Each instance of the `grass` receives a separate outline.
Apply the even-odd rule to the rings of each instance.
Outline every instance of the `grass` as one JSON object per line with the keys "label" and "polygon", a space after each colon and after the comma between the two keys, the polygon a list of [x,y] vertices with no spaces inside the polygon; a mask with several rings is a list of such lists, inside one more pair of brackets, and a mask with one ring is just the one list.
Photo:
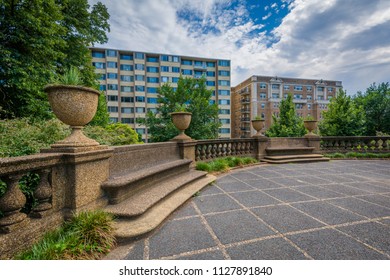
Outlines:
{"label": "grass", "polygon": [[222,158],[210,161],[211,162],[197,162],[196,165],[196,169],[199,170],[209,172],[209,173],[214,172],[225,172],[229,170],[231,168],[238,166],[242,166],[255,163],[259,162],[255,159],[250,157],[239,158],[241,157],[225,157],[227,158]]}
{"label": "grass", "polygon": [[113,216],[102,211],[94,211],[92,212],[82,212],[70,220],[64,223],[62,227],[48,233],[37,243],[28,250],[15,257],[16,259],[29,260],[75,260],[80,259],[87,260],[98,259],[102,256],[108,253],[115,244],[115,239],[113,235]]}
{"label": "grass", "polygon": [[345,154],[339,153],[325,154],[326,157],[333,158],[375,158],[390,158],[390,153],[363,153],[353,152],[349,152]]}

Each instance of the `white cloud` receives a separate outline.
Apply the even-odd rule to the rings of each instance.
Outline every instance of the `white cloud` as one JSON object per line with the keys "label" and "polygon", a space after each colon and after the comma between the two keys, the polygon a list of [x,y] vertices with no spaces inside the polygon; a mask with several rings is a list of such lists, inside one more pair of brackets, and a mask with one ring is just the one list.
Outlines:
{"label": "white cloud", "polygon": [[[271,33],[280,40],[269,47],[270,39],[258,24],[248,18],[249,14],[242,0],[234,10],[226,11],[223,7],[232,2],[227,0],[175,0],[113,1],[103,0],[111,15],[111,26],[110,41],[104,47],[197,56],[232,59],[232,84],[235,85],[252,75],[273,75],[295,77],[342,80],[345,88],[352,94],[359,90],[364,90],[373,82],[389,81],[390,65],[390,0],[294,0],[282,0],[283,4],[288,5],[290,12],[283,20],[282,24]],[[177,22],[177,12],[185,8],[202,20],[195,25],[190,21]],[[211,26],[220,31],[203,34],[204,29]]]}
{"label": "white cloud", "polygon": [[264,21],[268,19],[272,14],[270,11],[268,14],[262,17],[263,22]]}

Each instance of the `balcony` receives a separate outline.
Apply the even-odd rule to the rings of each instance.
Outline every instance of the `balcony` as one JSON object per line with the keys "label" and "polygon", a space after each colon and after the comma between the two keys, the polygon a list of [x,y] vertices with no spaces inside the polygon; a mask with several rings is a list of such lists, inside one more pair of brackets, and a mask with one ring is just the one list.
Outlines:
{"label": "balcony", "polygon": [[328,104],[331,102],[328,100],[315,100],[315,103],[320,104]]}
{"label": "balcony", "polygon": [[250,103],[251,102],[249,98],[243,98],[242,100],[241,98],[241,103]]}
{"label": "balcony", "polygon": [[270,98],[269,101],[272,102],[281,102],[282,99],[280,98]]}
{"label": "balcony", "polygon": [[245,95],[250,94],[250,92],[248,88],[245,88],[240,90],[240,94]]}
{"label": "balcony", "polygon": [[250,113],[250,109],[248,108],[244,108],[240,110],[242,111],[240,112],[245,113]]}
{"label": "balcony", "polygon": [[194,70],[198,70],[205,71],[207,70],[207,66],[206,63],[201,63],[203,64],[194,64]]}
{"label": "balcony", "polygon": [[250,118],[246,117],[242,117],[241,120],[243,122],[250,122]]}
{"label": "balcony", "polygon": [[307,102],[307,99],[300,99],[296,98],[298,99],[293,99],[293,103],[304,104],[308,103]]}

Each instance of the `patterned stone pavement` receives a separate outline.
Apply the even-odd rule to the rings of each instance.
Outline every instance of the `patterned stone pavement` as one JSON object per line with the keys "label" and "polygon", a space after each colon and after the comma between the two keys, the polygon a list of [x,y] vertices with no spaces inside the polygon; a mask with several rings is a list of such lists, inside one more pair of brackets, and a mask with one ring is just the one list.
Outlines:
{"label": "patterned stone pavement", "polygon": [[214,184],[202,190],[200,194],[190,200],[173,214],[157,229],[147,236],[128,245],[120,247],[106,258],[111,259],[190,259],[216,260],[231,259],[289,259],[390,259],[390,161],[370,160],[342,160],[307,164],[261,165],[248,168],[239,169],[218,177]]}

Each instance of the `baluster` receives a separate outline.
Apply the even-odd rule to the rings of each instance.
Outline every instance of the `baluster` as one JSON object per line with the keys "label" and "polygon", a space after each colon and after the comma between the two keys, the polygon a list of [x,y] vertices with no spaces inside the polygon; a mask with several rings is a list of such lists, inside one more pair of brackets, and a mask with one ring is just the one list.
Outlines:
{"label": "baluster", "polygon": [[217,145],[217,158],[219,158],[223,156],[222,149],[223,149],[223,145],[220,143],[218,144]]}
{"label": "baluster", "polygon": [[35,198],[38,200],[38,205],[33,210],[31,214],[31,217],[38,218],[42,218],[51,211],[47,211],[51,209],[52,209],[52,190],[50,176],[50,169],[44,169],[42,170],[36,171],[40,178],[40,181],[34,193]]}
{"label": "baluster", "polygon": [[196,145],[195,148],[195,161],[199,161],[200,160],[200,156],[199,145]]}
{"label": "baluster", "polygon": [[227,143],[227,149],[226,147],[227,151],[227,156],[231,156],[232,155],[231,146],[232,148],[232,143]]}
{"label": "baluster", "polygon": [[212,145],[211,158],[216,158],[217,154],[217,145],[215,144]]}
{"label": "baluster", "polygon": [[208,144],[207,147],[206,155],[206,159],[208,159],[212,158],[212,144]]}
{"label": "baluster", "polygon": [[0,198],[0,211],[3,211],[4,217],[0,219],[0,233],[8,233],[24,223],[20,223],[28,216],[20,211],[26,202],[26,197],[22,192],[19,187],[19,181],[23,175],[17,174],[15,175],[9,175],[2,178],[5,183],[7,187],[5,194]]}
{"label": "baluster", "polygon": [[235,156],[236,154],[236,149],[237,143],[236,142],[232,142],[231,147],[231,155]]}
{"label": "baluster", "polygon": [[346,140],[346,152],[350,152],[351,150],[351,145],[352,147],[351,140]]}
{"label": "baluster", "polygon": [[374,147],[375,145],[374,151],[379,152],[383,149],[382,146],[383,141],[381,139],[372,140],[374,141]]}

